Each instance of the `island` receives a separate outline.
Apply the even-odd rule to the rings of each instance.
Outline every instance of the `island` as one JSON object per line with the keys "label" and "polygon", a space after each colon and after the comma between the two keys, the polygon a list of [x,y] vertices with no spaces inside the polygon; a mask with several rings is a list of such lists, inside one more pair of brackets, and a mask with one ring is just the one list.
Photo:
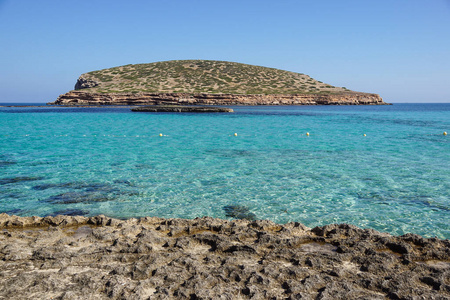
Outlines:
{"label": "island", "polygon": [[249,105],[388,105],[378,94],[358,92],[324,83],[304,74],[264,67],[232,62],[205,60],[176,60],[144,64],[127,65],[89,72],[81,75],[75,85],[75,89],[59,96],[55,101],[47,105],[81,106],[116,105],[206,105],[210,106]]}

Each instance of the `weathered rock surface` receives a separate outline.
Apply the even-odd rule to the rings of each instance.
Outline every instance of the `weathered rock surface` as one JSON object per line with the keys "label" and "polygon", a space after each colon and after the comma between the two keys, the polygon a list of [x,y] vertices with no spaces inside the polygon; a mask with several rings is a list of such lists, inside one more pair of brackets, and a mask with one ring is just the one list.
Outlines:
{"label": "weathered rock surface", "polygon": [[424,238],[411,234],[397,237],[371,230],[364,230],[348,224],[322,226],[311,229],[299,223],[277,224],[267,221],[234,220],[228,221],[205,217],[192,220],[151,218],[119,220],[101,216],[92,217],[68,216],[44,217],[20,217],[0,214],[0,299],[7,299],[283,299],[450,299],[450,241]]}
{"label": "weathered rock surface", "polygon": [[172,105],[154,105],[150,106],[137,107],[130,110],[132,111],[137,112],[183,112],[202,113],[206,113],[227,112],[233,112],[233,109],[224,107],[210,106],[198,106],[194,105],[190,106]]}
{"label": "weathered rock surface", "polygon": [[79,77],[75,85],[75,90],[81,89],[90,88],[98,86],[98,82],[95,81],[95,80],[88,78],[87,78],[82,75],[82,76]]}
{"label": "weathered rock surface", "polygon": [[336,94],[306,94],[266,95],[220,94],[199,94],[177,93],[147,93],[143,92],[137,93],[92,93],[80,91],[71,91],[58,97],[56,101],[47,104],[52,105],[178,105],[182,104],[189,105],[387,105],[379,95],[375,94],[352,92]]}

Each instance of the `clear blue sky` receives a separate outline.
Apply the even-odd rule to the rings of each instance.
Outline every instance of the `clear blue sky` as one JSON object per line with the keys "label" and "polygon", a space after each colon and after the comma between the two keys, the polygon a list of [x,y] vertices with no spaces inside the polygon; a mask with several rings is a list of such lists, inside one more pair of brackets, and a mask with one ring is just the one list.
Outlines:
{"label": "clear blue sky", "polygon": [[375,1],[343,0],[304,1],[300,0],[230,0],[224,1],[202,0],[134,0],[130,1],[102,0],[79,1],[45,0],[0,0],[0,102],[46,102],[55,100],[58,95],[72,90],[78,76],[85,72],[122,65],[180,59],[206,59],[232,61],[276,68],[303,73],[330,84],[358,91],[379,93],[387,102],[450,102],[450,0],[379,0]]}

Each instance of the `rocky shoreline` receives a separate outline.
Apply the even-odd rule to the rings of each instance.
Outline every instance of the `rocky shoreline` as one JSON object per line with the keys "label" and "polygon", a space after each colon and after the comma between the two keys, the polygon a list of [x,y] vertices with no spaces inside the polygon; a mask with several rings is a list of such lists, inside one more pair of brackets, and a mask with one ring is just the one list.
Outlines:
{"label": "rocky shoreline", "polygon": [[74,216],[38,217],[19,217],[0,213],[0,299],[168,299],[172,298],[207,299],[450,299],[450,241],[409,234],[398,237],[368,229],[362,229],[345,224],[308,228],[299,223],[293,222],[282,225],[267,221],[234,220],[230,221],[205,217],[191,220],[148,217],[137,219],[119,220],[103,216],[89,217]]}
{"label": "rocky shoreline", "polygon": [[66,105],[70,106],[89,105],[220,105],[224,106],[229,105],[389,105],[379,95],[375,94],[353,92],[330,94],[313,94],[273,95],[251,94],[247,95],[235,94],[209,94],[203,93],[199,94],[177,93],[147,93],[143,92],[135,93],[92,93],[80,91],[71,91],[58,97],[56,101],[48,103],[48,105]]}

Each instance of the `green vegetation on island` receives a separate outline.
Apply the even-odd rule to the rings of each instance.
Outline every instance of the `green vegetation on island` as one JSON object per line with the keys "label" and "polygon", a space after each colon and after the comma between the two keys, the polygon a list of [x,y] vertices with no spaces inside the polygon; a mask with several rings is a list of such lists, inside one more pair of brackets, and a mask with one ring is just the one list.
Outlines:
{"label": "green vegetation on island", "polygon": [[81,75],[74,89],[92,93],[136,93],[140,92],[161,93],[188,93],[233,94],[333,94],[352,91],[342,87],[336,87],[316,80],[307,75],[303,74],[276,69],[232,62],[205,60],[175,60],[152,63],[128,65],[95,71]]}

